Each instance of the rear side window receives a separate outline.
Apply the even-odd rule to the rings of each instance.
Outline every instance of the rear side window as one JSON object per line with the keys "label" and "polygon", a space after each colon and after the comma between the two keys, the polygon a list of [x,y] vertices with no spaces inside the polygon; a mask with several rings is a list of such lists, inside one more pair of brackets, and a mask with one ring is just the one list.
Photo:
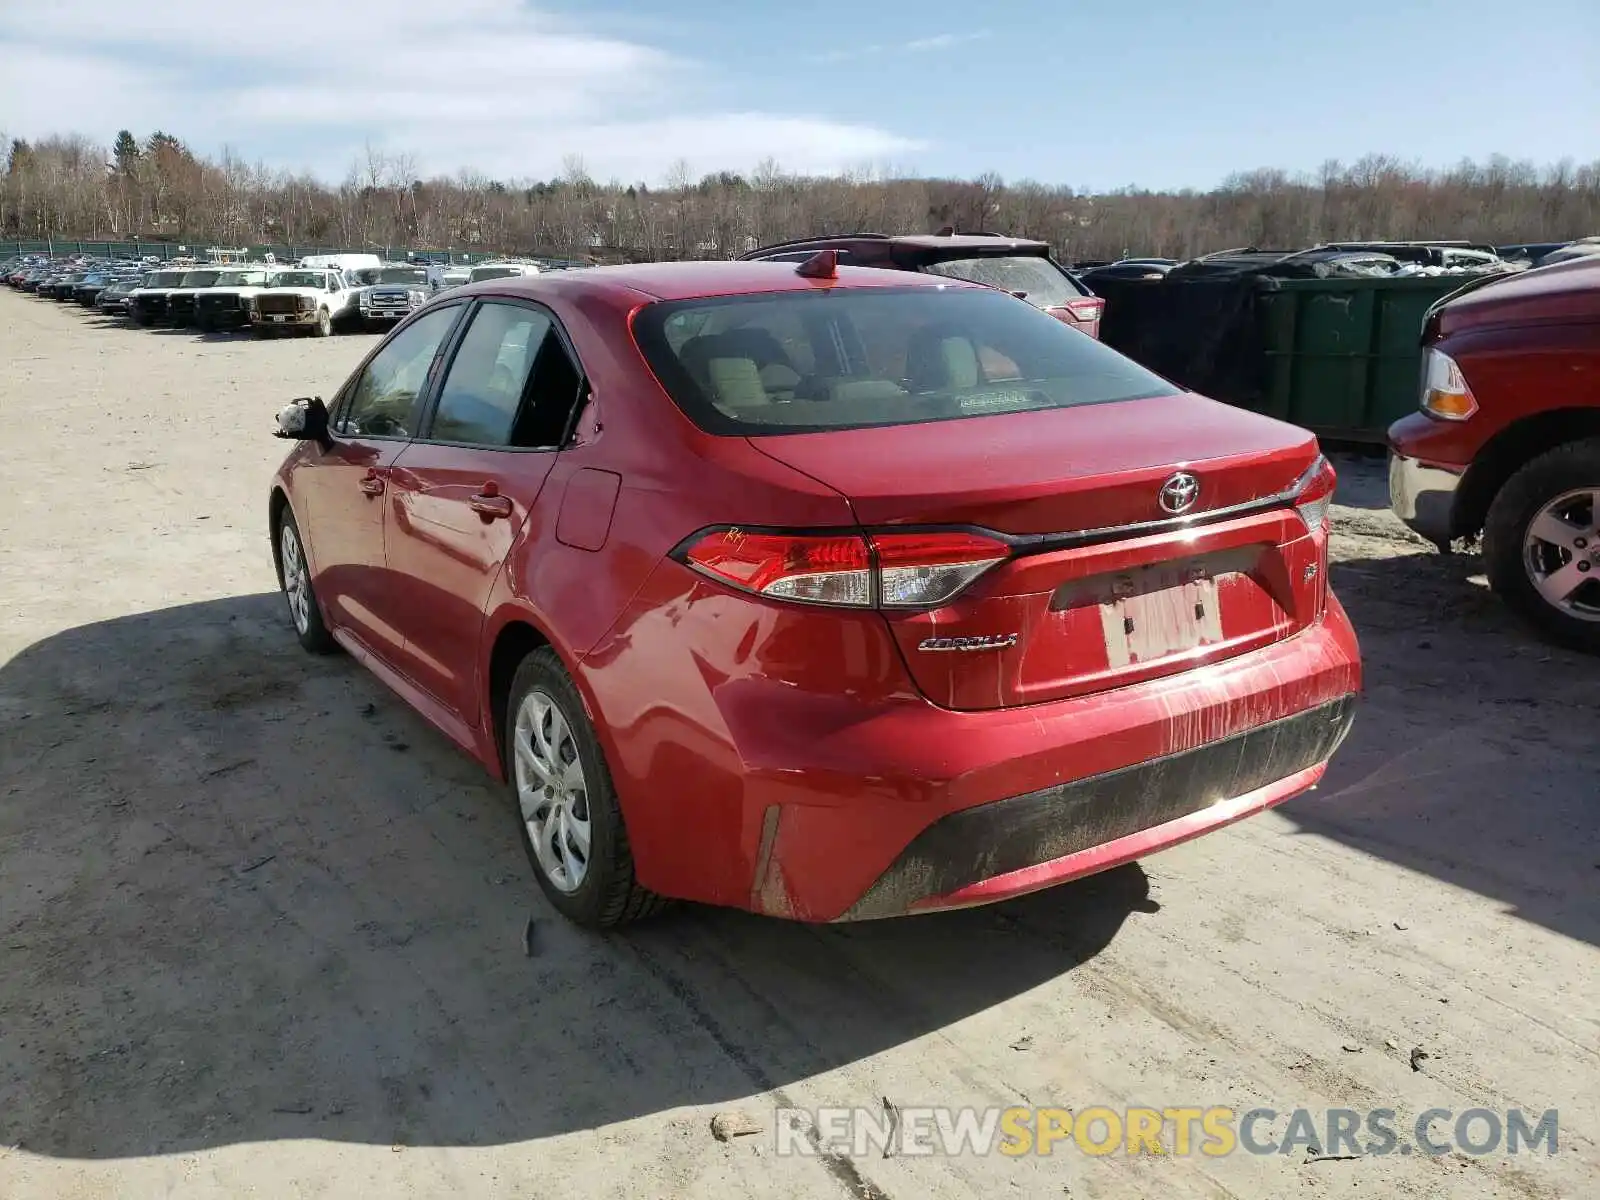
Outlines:
{"label": "rear side window", "polygon": [[751,435],[914,423],[1101,403],[1174,393],[1171,384],[1037,308],[995,291],[836,287],[825,290],[659,303],[643,308],[633,322],[639,346],[663,386],[692,420],[709,432]]}
{"label": "rear side window", "polygon": [[538,308],[488,301],[479,307],[449,366],[428,435],[429,440],[496,447],[545,448],[559,446],[579,396],[580,374],[548,314]]}
{"label": "rear side window", "polygon": [[1027,301],[1039,307],[1058,307],[1083,297],[1084,293],[1059,269],[1043,256],[990,256],[940,261],[924,266],[928,273],[980,283],[1008,292],[1022,292]]}

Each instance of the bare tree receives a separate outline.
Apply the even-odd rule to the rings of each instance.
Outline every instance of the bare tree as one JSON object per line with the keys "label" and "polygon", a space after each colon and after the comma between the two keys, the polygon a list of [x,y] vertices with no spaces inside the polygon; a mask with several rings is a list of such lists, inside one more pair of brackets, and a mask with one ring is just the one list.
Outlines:
{"label": "bare tree", "polygon": [[580,155],[568,155],[558,179],[492,179],[475,172],[423,179],[414,156],[367,145],[338,185],[248,163],[230,147],[213,160],[198,156],[176,136],[158,131],[141,140],[123,130],[110,149],[82,136],[0,140],[0,238],[158,238],[227,244],[405,246],[642,259],[732,255],[786,237],[867,229],[895,232],[956,228],[1016,233],[1049,241],[1063,259],[1097,259],[1131,252],[1179,257],[1245,244],[1291,249],[1329,240],[1460,237],[1493,243],[1564,239],[1600,233],[1600,161],[1537,166],[1500,157],[1429,172],[1393,156],[1369,155],[1350,165],[1329,161],[1304,178],[1266,167],[1239,172],[1210,190],[1154,192],[1132,188],[1100,193],[1027,181],[1008,185],[993,172],[971,180],[914,178],[886,163],[861,166],[840,177],[791,175],[769,158],[745,175],[724,171],[695,178],[686,159],[674,162],[661,187],[593,179]]}

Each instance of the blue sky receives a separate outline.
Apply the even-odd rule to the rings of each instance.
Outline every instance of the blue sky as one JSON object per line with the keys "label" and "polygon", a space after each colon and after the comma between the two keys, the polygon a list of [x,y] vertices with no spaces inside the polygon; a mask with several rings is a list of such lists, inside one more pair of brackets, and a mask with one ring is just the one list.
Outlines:
{"label": "blue sky", "polygon": [[276,0],[268,9],[203,0],[0,2],[0,131],[10,136],[79,131],[107,143],[118,128],[166,129],[211,154],[227,146],[244,159],[340,179],[369,146],[425,175],[471,169],[502,178],[551,177],[575,154],[595,177],[660,182],[681,159],[692,173],[749,169],[765,157],[792,171],[887,170],[970,177],[985,172],[1084,187],[1211,187],[1232,171],[1272,165],[1298,171],[1376,151],[1432,166],[1499,153],[1542,162],[1600,160],[1600,0],[1338,0],[1324,5],[1286,0],[1108,1],[809,0],[803,4],[724,0],[539,0]]}

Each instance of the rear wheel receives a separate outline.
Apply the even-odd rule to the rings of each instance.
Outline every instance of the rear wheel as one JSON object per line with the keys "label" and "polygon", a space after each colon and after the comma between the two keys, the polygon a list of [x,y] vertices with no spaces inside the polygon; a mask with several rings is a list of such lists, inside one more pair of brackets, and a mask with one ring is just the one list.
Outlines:
{"label": "rear wheel", "polygon": [[666,902],[637,884],[628,836],[600,745],[576,687],[553,651],[545,647],[526,656],[512,681],[502,736],[505,770],[516,805],[522,843],[541,887],[553,907],[576,924],[592,928],[611,928],[658,912]]}
{"label": "rear wheel", "polygon": [[335,650],[337,645],[325,625],[311,579],[309,565],[293,512],[286,507],[282,510],[277,529],[277,564],[280,583],[298,639],[303,648],[312,653],[327,654]]}
{"label": "rear wheel", "polygon": [[1600,653],[1600,438],[1565,444],[1529,462],[1506,482],[1491,505],[1483,534],[1486,569],[1492,587],[1513,609],[1558,642],[1591,653]]}

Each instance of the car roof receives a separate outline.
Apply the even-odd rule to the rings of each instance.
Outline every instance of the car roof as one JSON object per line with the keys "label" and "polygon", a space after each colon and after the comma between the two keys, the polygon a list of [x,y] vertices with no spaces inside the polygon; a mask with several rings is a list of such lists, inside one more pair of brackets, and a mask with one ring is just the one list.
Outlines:
{"label": "car roof", "polygon": [[806,291],[822,286],[917,288],[980,288],[984,286],[941,276],[867,268],[839,266],[836,281],[821,281],[798,275],[797,264],[756,261],[686,261],[587,268],[485,281],[449,292],[450,296],[499,293],[525,294],[535,298],[545,293],[574,297],[586,294],[631,292],[644,299],[671,301],[756,293]]}
{"label": "car roof", "polygon": [[888,235],[872,232],[854,232],[829,235],[818,235],[768,244],[748,253],[755,255],[800,251],[812,247],[822,248],[841,247],[854,243],[876,243],[911,247],[920,250],[965,252],[1048,251],[1049,243],[1037,240],[997,234],[918,234]]}

